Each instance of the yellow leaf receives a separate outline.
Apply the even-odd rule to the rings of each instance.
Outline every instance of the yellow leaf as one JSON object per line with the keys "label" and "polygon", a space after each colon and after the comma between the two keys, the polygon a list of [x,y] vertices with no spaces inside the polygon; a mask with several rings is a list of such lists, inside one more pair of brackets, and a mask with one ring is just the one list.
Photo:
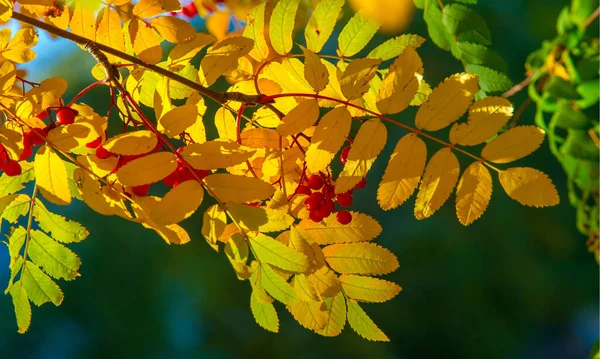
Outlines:
{"label": "yellow leaf", "polygon": [[121,155],[140,155],[145,154],[153,150],[157,146],[158,140],[156,135],[152,132],[148,130],[140,130],[138,131],[122,133],[111,138],[104,142],[102,146],[110,152]]}
{"label": "yellow leaf", "polygon": [[198,114],[198,108],[192,104],[186,104],[172,109],[162,115],[159,120],[159,130],[165,133],[172,138],[179,135],[196,122]]}
{"label": "yellow leaf", "polygon": [[320,57],[310,50],[300,45],[304,55],[305,59],[304,77],[315,91],[317,93],[324,90],[326,88],[329,81],[329,74],[327,68],[323,63]]}
{"label": "yellow leaf", "polygon": [[242,145],[252,148],[267,148],[276,149],[289,147],[289,143],[287,139],[281,138],[277,131],[272,129],[258,128],[251,129],[245,130],[240,134]]}
{"label": "yellow leaf", "polygon": [[300,301],[286,305],[290,312],[296,321],[304,327],[311,330],[316,331],[322,329],[327,323],[327,317],[328,319],[326,308],[323,302],[305,301]]}
{"label": "yellow leaf", "polygon": [[355,275],[349,275],[343,274],[339,279],[345,294],[350,298],[359,301],[381,303],[389,300],[396,296],[401,291],[401,287],[392,282],[375,278]]}
{"label": "yellow leaf", "polygon": [[388,342],[389,338],[381,331],[354,299],[348,299],[347,302],[348,311],[347,316],[348,322],[353,330],[362,337],[371,341],[381,341]]}
{"label": "yellow leaf", "polygon": [[[121,29],[121,21],[117,12],[105,6],[98,15],[97,25],[96,40],[98,42],[121,52],[125,52],[125,49],[123,33]],[[111,63],[121,63],[123,60],[113,55],[107,53],[106,55]]]}
{"label": "yellow leaf", "polygon": [[[11,19],[13,10],[13,0],[0,0],[0,24],[3,24],[7,22]],[[21,325],[19,325],[20,333],[24,333],[30,325],[27,324],[21,332]],[[27,321],[28,323],[30,322],[31,314],[29,314],[29,318]],[[13,303],[15,303],[15,296],[13,294]],[[29,313],[32,311],[29,309]],[[19,317],[17,314],[17,320]],[[22,293],[18,293],[19,295]],[[15,304],[15,308],[17,305]],[[25,297],[26,299],[26,292]],[[24,288],[23,291],[24,293]],[[11,294],[12,296],[12,291]]]}
{"label": "yellow leaf", "polygon": [[[12,39],[7,44],[4,40],[0,44],[0,55],[7,59],[16,63],[21,64],[32,61],[37,56],[30,48],[36,45],[38,40],[38,34],[33,28],[26,28],[18,31]],[[6,36],[10,37],[11,32],[9,28],[7,28],[0,31],[0,38]]]}
{"label": "yellow leaf", "polygon": [[322,300],[320,294],[306,275],[302,274],[295,274],[293,281],[293,286],[297,296],[301,301],[312,302],[320,303]]}
{"label": "yellow leaf", "polygon": [[55,204],[60,205],[71,204],[71,195],[69,187],[68,176],[65,165],[61,158],[49,147],[43,146],[38,149],[36,154],[34,164],[36,183],[39,188],[46,199]]}
{"label": "yellow leaf", "polygon": [[[271,62],[265,66],[262,72],[262,76],[273,81],[279,85],[284,93],[289,92],[293,93],[297,92],[310,93],[312,92],[312,86],[304,79],[305,66],[300,60],[293,58],[285,58],[280,62]],[[297,103],[292,99],[287,100],[295,105]],[[287,112],[278,107],[281,111]],[[276,103],[282,102],[284,101],[276,101]]]}
{"label": "yellow leaf", "polygon": [[[23,281],[21,279],[15,283],[10,290],[10,293],[15,311],[18,329],[18,332],[22,334],[28,330],[31,322],[31,306],[27,294],[23,285]],[[4,13],[0,13],[0,21],[5,22],[3,19],[8,11],[5,10],[5,5],[0,1],[0,11],[4,11]],[[1,0],[4,1],[9,1],[12,6],[12,1],[8,0]],[[12,10],[8,13],[12,14]]]}
{"label": "yellow leaf", "polygon": [[470,105],[475,94],[478,90],[478,76],[466,73],[459,73],[451,76],[447,78],[429,95],[428,99],[419,109],[416,115],[415,123],[418,128],[430,131],[435,131],[443,128],[458,120]]}
{"label": "yellow leaf", "polygon": [[314,272],[309,275],[308,278],[323,298],[324,297],[332,297],[341,292],[341,285],[338,278],[336,274],[325,265],[324,264],[321,268]]}
{"label": "yellow leaf", "polygon": [[233,202],[226,204],[227,210],[233,219],[244,229],[252,231],[269,232],[275,232],[288,229],[295,219],[282,210],[276,210],[239,204]]}
{"label": "yellow leaf", "polygon": [[416,218],[420,220],[430,217],[434,213],[446,202],[453,190],[459,177],[460,171],[458,160],[452,151],[448,148],[443,148],[433,155],[426,167],[419,189],[415,205],[414,213]]}
{"label": "yellow leaf", "polygon": [[259,179],[251,177],[246,177],[221,173],[207,176],[204,181],[213,194],[222,202],[232,202],[241,203],[264,200],[274,193],[274,188],[268,183]]}
{"label": "yellow leaf", "polygon": [[7,152],[10,156],[10,158],[17,159],[20,157],[23,151],[23,133],[15,126],[9,122],[4,122],[0,127],[0,141]]}
{"label": "yellow leaf", "polygon": [[209,207],[206,211],[203,217],[202,227],[201,232],[204,237],[209,244],[213,249],[218,250],[217,243],[219,236],[221,236],[225,229],[227,223],[227,219],[226,212],[222,209],[220,205],[216,204]]}
{"label": "yellow leaf", "polygon": [[311,143],[306,153],[306,161],[308,169],[314,174],[325,169],[330,163],[345,141],[350,129],[352,118],[346,107],[342,106],[333,109],[326,114],[320,121],[311,140]]}
{"label": "yellow leaf", "polygon": [[386,274],[396,270],[399,266],[396,256],[388,250],[374,243],[346,243],[342,244],[333,244],[323,248],[323,252],[327,262],[332,269],[337,272],[343,274]]}
{"label": "yellow leaf", "polygon": [[335,193],[342,193],[350,190],[365,177],[379,154],[385,146],[387,138],[387,130],[384,124],[377,118],[373,118],[363,123],[356,136],[348,155],[346,163],[335,184]]}
{"label": "yellow leaf", "polygon": [[164,38],[171,43],[183,43],[193,38],[195,34],[195,28],[188,21],[172,16],[162,16],[150,20],[150,23],[155,30]]}
{"label": "yellow leaf", "polygon": [[449,134],[450,143],[471,146],[479,144],[494,136],[508,121],[513,116],[513,108],[511,103],[507,99],[500,97],[488,97],[474,103],[469,109],[469,115],[468,122],[464,123],[455,123],[452,127]]}
{"label": "yellow leaf", "polygon": [[244,162],[249,159],[253,155],[255,151],[235,143],[215,141],[207,141],[209,142],[191,144],[184,147],[180,154],[190,165],[196,169],[203,170],[207,170],[230,167]]}
{"label": "yellow leaf", "polygon": [[80,189],[81,191],[81,195],[85,204],[93,210],[103,215],[109,216],[115,214],[109,203],[106,195],[101,190],[100,184],[87,173],[82,170],[78,169],[74,173],[74,177],[77,182],[81,183]]}
{"label": "yellow leaf", "polygon": [[509,197],[526,206],[540,207],[553,206],[559,204],[559,197],[555,187],[547,175],[542,172],[532,168],[522,167],[515,167],[499,172],[499,180]]}
{"label": "yellow leaf", "polygon": [[[243,280],[248,279],[251,275],[251,268],[246,264],[248,259],[249,251],[248,244],[244,236],[240,233],[234,233],[225,245],[224,251],[228,258],[239,280]],[[216,243],[211,245],[214,249],[218,251],[218,247]],[[272,303],[272,298],[265,294],[270,300]]]}
{"label": "yellow leaf", "polygon": [[167,12],[180,10],[181,8],[179,1],[175,0],[141,0],[137,3],[136,3],[133,9],[133,15],[137,17],[144,18],[149,18]]}
{"label": "yellow leaf", "polygon": [[265,36],[265,11],[266,3],[261,3],[255,7],[247,14],[247,24],[243,32],[243,36],[254,41],[254,46],[249,55],[258,61],[262,61],[268,58],[269,52],[269,48]]}
{"label": "yellow leaf", "polygon": [[385,114],[393,114],[398,113],[406,109],[414,98],[419,88],[419,81],[416,75],[423,70],[423,64],[418,54],[414,48],[407,46],[390,67],[389,71],[382,82],[376,97],[376,105],[379,111]]}
{"label": "yellow leaf", "polygon": [[204,196],[204,192],[200,183],[195,180],[188,180],[178,185],[165,194],[158,204],[155,205],[150,212],[150,217],[154,223],[160,226],[165,226],[171,224],[179,223],[193,214],[198,208],[202,202]]}
{"label": "yellow leaf", "polygon": [[150,184],[161,180],[177,169],[177,158],[173,153],[167,152],[157,152],[134,160],[119,168],[116,173],[117,178],[123,185],[132,187],[146,184]]}
{"label": "yellow leaf", "polygon": [[5,61],[0,66],[0,90],[4,93],[8,92],[14,85],[16,80],[16,68],[14,64],[9,61]]}
{"label": "yellow leaf", "polygon": [[325,325],[322,329],[316,331],[318,334],[329,337],[337,336],[341,333],[345,325],[346,319],[346,304],[343,292],[339,292],[335,296],[323,299],[327,313],[327,321]]}
{"label": "yellow leaf", "polygon": [[[269,331],[277,333],[279,330],[279,322],[276,310],[272,303],[266,302],[258,298],[261,296],[268,296],[262,289],[258,288],[253,288],[250,303],[251,311],[254,317],[256,322],[263,328]],[[263,294],[257,294],[257,290],[263,292]]]}
{"label": "yellow leaf", "polygon": [[331,35],[335,27],[337,20],[345,1],[343,0],[321,0],[316,6],[310,17],[306,28],[304,32],[307,46],[307,48],[316,53],[320,52],[323,47]]}
{"label": "yellow leaf", "polygon": [[236,121],[231,112],[223,107],[221,107],[216,111],[215,116],[215,123],[220,139],[227,140],[227,139],[233,142],[237,141]]}
{"label": "yellow leaf", "polygon": [[83,145],[92,141],[100,136],[96,131],[96,130],[91,124],[83,122],[77,122],[70,124],[56,127],[49,132],[46,137],[47,141],[60,150],[66,152]]}
{"label": "yellow leaf", "polygon": [[96,28],[94,10],[86,6],[80,2],[76,2],[73,11],[72,17],[70,23],[70,28],[71,32],[75,34],[91,40],[95,40]]}
{"label": "yellow leaf", "polygon": [[205,78],[206,85],[210,86],[228,69],[237,65],[237,60],[250,52],[253,46],[253,40],[242,37],[232,37],[224,40],[209,50],[202,60],[201,59],[200,67]]}
{"label": "yellow leaf", "polygon": [[95,154],[91,154],[86,156],[77,156],[77,162],[82,165],[82,167],[86,168],[96,175],[100,177],[104,177],[111,173],[117,165],[119,161],[118,157],[114,156],[111,156],[105,159],[99,159]]}
{"label": "yellow leaf", "polygon": [[177,244],[181,245],[189,242],[190,240],[189,234],[181,227],[176,224],[172,224],[167,226],[155,227],[149,227],[152,229],[164,239],[167,244]]}
{"label": "yellow leaf", "polygon": [[381,62],[381,59],[357,59],[351,61],[347,66],[340,80],[340,84],[341,90],[347,100],[351,100],[362,97],[362,95],[368,91],[370,87],[370,82],[376,74],[378,67]]}
{"label": "yellow leaf", "polygon": [[298,8],[299,0],[279,0],[274,8],[270,18],[269,35],[272,47],[279,55],[284,55],[290,52],[293,46],[292,33],[294,27],[296,14]]}
{"label": "yellow leaf", "polygon": [[257,237],[249,236],[248,238],[250,246],[257,259],[258,260],[263,263],[268,263],[278,268],[288,271],[301,273],[307,270],[309,265],[308,258],[303,254],[293,249],[286,246],[270,237],[260,234]]}
{"label": "yellow leaf", "polygon": [[464,172],[457,186],[456,199],[456,211],[459,221],[464,225],[468,225],[480,217],[486,209],[491,198],[492,192],[492,179],[490,174],[486,167],[480,162],[473,162]]}
{"label": "yellow leaf", "polygon": [[231,13],[228,11],[215,11],[206,21],[206,28],[208,32],[214,36],[219,41],[226,37],[228,32],[231,21]]}
{"label": "yellow leaf", "polygon": [[135,52],[141,60],[150,64],[155,64],[161,61],[163,56],[161,44],[162,42],[162,38],[156,34],[154,30],[146,25],[142,20],[132,19],[127,25],[126,23],[129,38]]}
{"label": "yellow leaf", "polygon": [[270,295],[277,300],[285,304],[295,303],[297,300],[295,293],[289,283],[272,269],[268,264],[259,264],[259,268],[254,272],[256,273],[261,287]]}
{"label": "yellow leaf", "polygon": [[169,63],[174,64],[183,64],[187,63],[199,52],[205,47],[215,41],[214,37],[208,34],[202,33],[193,35],[195,36],[192,39],[184,43],[178,44],[173,48],[169,54]]}
{"label": "yellow leaf", "polygon": [[535,126],[519,126],[510,129],[497,137],[486,145],[481,152],[481,156],[487,160],[496,163],[508,163],[524,157],[532,153],[540,146],[544,139],[545,134],[543,130]]}
{"label": "yellow leaf", "polygon": [[351,212],[352,216],[352,221],[345,225],[341,225],[334,216],[327,217],[323,222],[315,222],[309,219],[305,219],[299,223],[299,227],[303,229],[311,240],[319,244],[345,243],[354,242],[369,241],[375,238],[381,233],[382,229],[378,222],[373,218],[363,213]]}
{"label": "yellow leaf", "polygon": [[396,208],[407,200],[412,194],[418,185],[426,163],[427,157],[427,149],[425,143],[415,134],[411,133],[406,135],[399,140],[395,147],[378,188],[377,197],[379,205],[383,210],[388,210]]}
{"label": "yellow leaf", "polygon": [[316,99],[310,99],[300,103],[295,107],[282,119],[282,123],[277,128],[277,132],[282,136],[287,136],[294,135],[305,130],[312,125],[318,120],[319,112],[319,107]]}

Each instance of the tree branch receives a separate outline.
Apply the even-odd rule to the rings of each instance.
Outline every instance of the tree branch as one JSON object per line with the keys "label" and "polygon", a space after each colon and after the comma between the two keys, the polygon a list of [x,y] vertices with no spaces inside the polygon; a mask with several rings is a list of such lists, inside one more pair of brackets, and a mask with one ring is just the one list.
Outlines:
{"label": "tree branch", "polygon": [[231,100],[241,102],[248,106],[253,106],[260,103],[261,95],[249,95],[237,92],[216,92],[195,82],[155,65],[149,64],[135,57],[105,45],[61,29],[33,18],[29,17],[18,12],[13,12],[12,18],[44,30],[55,35],[69,40],[83,46],[90,45],[104,52],[115,56],[141,67],[148,69],[174,81],[182,84],[198,92],[203,95],[212,99],[218,103],[223,104]]}

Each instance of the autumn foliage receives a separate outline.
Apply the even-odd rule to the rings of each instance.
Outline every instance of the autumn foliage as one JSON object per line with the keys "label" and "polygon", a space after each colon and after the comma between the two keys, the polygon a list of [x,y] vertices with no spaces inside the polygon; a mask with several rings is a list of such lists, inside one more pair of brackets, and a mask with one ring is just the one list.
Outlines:
{"label": "autumn foliage", "polygon": [[[49,211],[45,204],[66,205],[79,200],[101,215],[121,217],[156,232],[168,244],[184,244],[193,239],[179,223],[192,216],[203,220],[202,236],[213,249],[224,252],[238,278],[253,287],[249,306],[259,326],[276,333],[280,327],[275,302],[282,303],[301,325],[323,336],[337,336],[347,324],[366,340],[389,340],[363,310],[362,303],[380,303],[394,298],[402,288],[379,277],[399,268],[397,256],[374,242],[383,229],[376,220],[353,205],[353,193],[366,185],[377,187],[377,204],[384,210],[394,210],[416,193],[413,216],[420,221],[432,216],[452,195],[458,221],[467,226],[482,216],[490,202],[494,176],[508,196],[524,206],[542,207],[556,205],[560,199],[549,177],[536,169],[519,166],[517,161],[537,150],[544,140],[544,130],[532,125],[506,127],[514,112],[511,102],[488,88],[482,92],[479,76],[467,71],[451,75],[439,84],[428,84],[418,49],[425,39],[409,34],[390,39],[367,53],[363,51],[379,27],[360,11],[340,27],[336,55],[321,55],[325,43],[329,41],[345,1],[323,0],[316,5],[303,27],[304,46],[295,44],[293,35],[299,0],[264,1],[249,11],[242,35],[225,36],[217,42],[210,34],[198,33],[182,16],[178,0],[114,0],[96,8],[77,1],[60,5],[41,0],[22,1],[17,9],[11,1],[1,0],[0,19],[4,23],[12,17],[40,28],[45,20],[45,29],[77,42],[99,61],[92,71],[97,80],[72,99],[62,97],[69,84],[56,76],[34,84],[23,78],[18,66],[35,59],[36,30],[25,27],[14,34],[7,28],[0,30],[0,79],[1,99],[0,154],[0,213],[12,226],[7,243],[11,259],[11,276],[6,293],[12,295],[19,333],[30,328],[31,304],[61,303],[64,295],[54,279],[75,280],[82,261],[67,245],[84,240],[89,234],[82,225]],[[100,113],[84,103],[86,91],[99,86],[109,87],[111,103],[108,113]],[[413,122],[400,122],[392,117],[410,107],[419,107]],[[365,179],[376,160],[387,164],[383,177]],[[209,87],[225,78],[231,84],[227,92],[216,92]],[[107,133],[108,122],[121,121],[122,133]],[[388,137],[388,129],[397,126],[407,133],[399,138]],[[215,125],[219,138],[207,138],[206,125]],[[214,115],[206,115],[208,101],[221,105]],[[203,214],[195,211],[208,199],[215,202]],[[464,156],[471,164],[462,169],[456,156]],[[390,157],[380,155],[386,145],[393,149]],[[447,139],[437,131],[450,128]],[[175,44],[166,51],[163,42]],[[200,58],[199,67],[190,61]]]}

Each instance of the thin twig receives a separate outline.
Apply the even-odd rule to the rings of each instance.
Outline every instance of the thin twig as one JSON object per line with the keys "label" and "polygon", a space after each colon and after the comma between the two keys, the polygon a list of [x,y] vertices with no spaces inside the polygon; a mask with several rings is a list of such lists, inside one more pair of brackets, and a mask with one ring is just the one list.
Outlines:
{"label": "thin twig", "polygon": [[501,97],[508,98],[514,95],[522,90],[526,87],[528,86],[528,85],[537,74],[537,72],[532,74],[519,83],[515,85],[504,93]]}
{"label": "thin twig", "polygon": [[585,21],[582,25],[582,26],[584,29],[586,28],[595,20],[600,16],[600,7],[598,7]]}

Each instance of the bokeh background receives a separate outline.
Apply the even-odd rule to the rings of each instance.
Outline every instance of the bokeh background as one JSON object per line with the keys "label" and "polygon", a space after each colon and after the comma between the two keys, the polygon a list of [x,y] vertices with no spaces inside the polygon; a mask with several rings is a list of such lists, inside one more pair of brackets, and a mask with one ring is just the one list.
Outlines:
{"label": "bokeh background", "polygon": [[[183,223],[194,239],[185,246],[168,246],[155,233],[114,217],[101,217],[79,203],[60,210],[63,214],[84,224],[92,233],[86,241],[71,246],[83,259],[80,279],[70,282],[59,282],[65,293],[65,301],[58,309],[49,304],[34,309],[32,326],[26,335],[18,335],[10,296],[0,296],[0,357],[5,358],[304,358],[332,357],[351,358],[586,358],[598,334],[598,265],[584,247],[585,240],[575,229],[575,212],[567,203],[564,173],[545,145],[518,165],[533,166],[551,175],[561,195],[560,206],[542,209],[524,208],[506,196],[495,178],[492,202],[484,216],[469,227],[460,226],[450,203],[428,220],[418,221],[411,215],[414,199],[392,212],[382,212],[375,203],[376,181],[383,173],[385,161],[377,161],[368,178],[372,184],[355,193],[355,207],[377,218],[385,229],[377,241],[397,254],[401,268],[385,278],[399,283],[404,289],[394,300],[382,304],[362,306],[392,341],[388,343],[372,343],[358,337],[348,326],[338,338],[323,338],[300,327],[282,305],[277,307],[281,322],[280,334],[268,333],[255,324],[249,308],[250,285],[238,281],[223,253],[214,253],[200,236],[201,211]],[[555,35],[555,21],[566,0],[480,0],[475,10],[486,19],[494,39],[491,47],[506,59],[514,83],[523,80],[525,57]],[[94,80],[89,72],[94,60],[67,41],[52,40],[42,33],[37,59],[27,67],[33,81],[52,76],[65,77],[69,82],[68,99]],[[457,60],[428,41],[418,50],[424,62],[426,80],[433,85],[463,68]],[[105,88],[89,94],[84,100],[101,112],[108,106]],[[406,32],[428,37],[421,11],[417,11]],[[6,283],[9,276],[7,250],[0,251],[0,283]],[[533,124],[533,107],[522,116],[522,124]],[[409,122],[415,114],[409,110],[397,117]],[[522,103],[526,94],[514,96],[515,107]],[[372,44],[386,40],[390,35],[378,34]],[[201,18],[193,19],[199,30],[206,26]],[[389,138],[398,138],[403,132],[392,129]],[[390,140],[383,155],[389,154],[395,142]],[[341,25],[353,14],[347,7]],[[335,53],[335,43],[329,43],[325,51]],[[209,108],[207,125],[216,108]]]}

